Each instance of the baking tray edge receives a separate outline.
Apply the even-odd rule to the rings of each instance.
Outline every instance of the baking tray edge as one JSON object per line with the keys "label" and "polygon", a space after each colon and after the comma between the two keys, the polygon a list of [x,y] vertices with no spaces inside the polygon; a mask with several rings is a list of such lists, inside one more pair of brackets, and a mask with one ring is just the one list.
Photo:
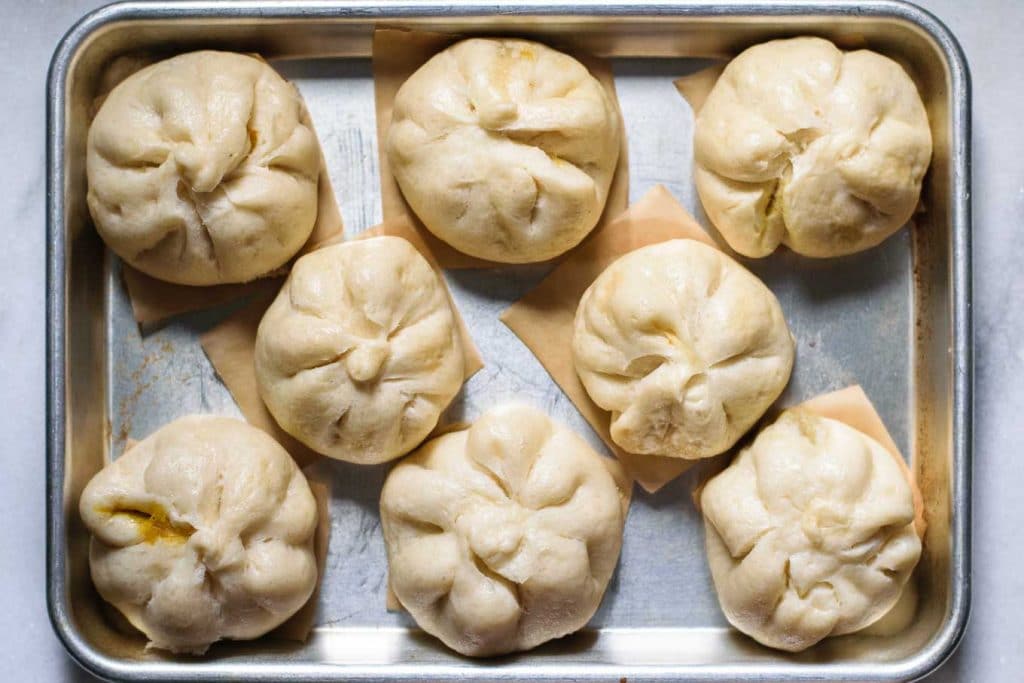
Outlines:
{"label": "baking tray edge", "polygon": [[[970,611],[973,426],[973,340],[971,238],[971,82],[966,58],[955,36],[936,16],[912,4],[895,0],[829,3],[819,2],[679,2],[551,3],[535,0],[506,3],[496,0],[467,2],[432,0],[378,4],[361,0],[354,2],[126,2],[105,6],[86,15],[68,31],[54,52],[47,79],[46,208],[47,224],[46,293],[46,498],[47,606],[53,629],[70,655],[85,669],[103,678],[119,680],[179,680],[196,672],[177,663],[136,665],[110,658],[92,648],[74,628],[68,608],[65,576],[63,491],[66,435],[65,336],[64,147],[66,75],[77,50],[96,32],[111,23],[134,19],[262,17],[272,19],[349,17],[370,20],[418,18],[442,15],[485,16],[510,13],[554,16],[573,14],[612,18],[629,15],[715,17],[754,15],[783,16],[814,15],[882,17],[905,21],[923,30],[940,48],[947,63],[952,91],[951,116],[952,321],[953,363],[952,439],[951,600],[949,615],[933,640],[914,656],[888,665],[804,665],[775,672],[773,667],[761,667],[757,674],[742,666],[645,666],[626,671],[621,667],[595,666],[583,671],[561,665],[532,667],[530,678],[556,680],[614,679],[624,674],[635,680],[764,680],[782,672],[791,680],[915,680],[930,674],[952,655],[966,631]],[[338,667],[327,664],[218,664],[204,668],[202,678],[216,679],[233,675],[249,680],[336,680],[340,673],[350,680],[384,680],[380,667]],[[409,665],[389,668],[390,677],[414,680],[423,676],[423,669]],[[453,667],[436,672],[443,679],[466,679],[469,669]],[[514,670],[494,675],[506,681],[518,675]]]}

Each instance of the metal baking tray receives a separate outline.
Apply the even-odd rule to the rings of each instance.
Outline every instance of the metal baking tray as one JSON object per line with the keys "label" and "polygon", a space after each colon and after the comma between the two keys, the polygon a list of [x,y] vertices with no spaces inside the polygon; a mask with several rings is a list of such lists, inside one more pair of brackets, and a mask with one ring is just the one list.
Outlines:
{"label": "metal baking tray", "polygon": [[[614,4],[479,1],[126,3],[99,9],[74,26],[56,49],[48,78],[48,605],[55,630],[72,656],[88,670],[106,678],[138,680],[462,680],[911,680],[933,671],[954,650],[967,624],[970,588],[971,433],[970,100],[968,68],[956,40],[935,17],[911,5],[877,1],[836,3],[621,1]],[[262,53],[302,90],[318,130],[348,230],[356,233],[381,219],[370,54],[374,26],[400,26],[447,32],[526,35],[612,58],[629,141],[631,200],[660,181],[706,224],[691,182],[692,112],[672,87],[672,79],[765,39],[804,34],[823,35],[846,47],[867,46],[899,59],[918,81],[930,116],[935,147],[918,223],[865,254],[825,261],[801,259],[786,251],[747,264],[776,292],[798,341],[798,362],[783,405],[858,381],[866,388],[905,454],[909,454],[924,491],[929,527],[919,571],[920,608],[912,628],[894,637],[836,637],[797,657],[764,649],[729,628],[721,614],[706,569],[699,516],[688,499],[700,468],[653,495],[637,494],[629,517],[620,565],[597,615],[585,631],[521,655],[480,662],[457,657],[420,632],[406,615],[385,612],[385,562],[376,503],[386,467],[360,467],[326,460],[318,465],[333,483],[331,540],[315,631],[306,644],[264,641],[218,644],[204,659],[176,659],[144,651],[142,641],[114,630],[88,577],[86,533],[77,515],[78,494],[106,457],[117,457],[127,437],[141,438],[175,416],[196,412],[238,413],[200,349],[197,336],[229,313],[228,308],[186,316],[142,334],[133,321],[115,261],[102,247],[85,208],[84,150],[89,108],[104,63],[128,52],[173,53],[205,47]],[[596,437],[526,348],[498,321],[498,313],[542,279],[543,266],[447,272],[449,283],[487,362],[452,407],[454,416],[470,420],[487,407],[513,395],[544,408],[601,447]]]}

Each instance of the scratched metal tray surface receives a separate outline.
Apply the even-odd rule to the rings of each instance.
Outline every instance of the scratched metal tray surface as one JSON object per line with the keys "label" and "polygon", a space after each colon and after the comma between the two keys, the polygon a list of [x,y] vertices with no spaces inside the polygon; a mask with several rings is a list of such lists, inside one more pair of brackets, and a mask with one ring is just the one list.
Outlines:
{"label": "scratched metal tray surface", "polygon": [[[426,2],[162,2],[115,5],[92,13],[71,29],[55,53],[49,79],[48,200],[48,604],[55,629],[74,659],[101,677],[132,680],[385,680],[468,679],[537,680],[910,680],[927,674],[953,652],[968,616],[971,415],[969,76],[956,40],[936,18],[910,5],[887,2],[825,3],[650,3]],[[381,220],[370,43],[374,26],[401,26],[449,32],[527,35],[611,57],[629,141],[630,200],[661,182],[707,226],[691,181],[692,112],[673,87],[672,80],[765,39],[802,34],[827,36],[845,47],[868,46],[901,60],[918,80],[930,117],[936,147],[917,226],[860,255],[824,261],[801,259],[784,250],[766,259],[744,262],[777,293],[798,344],[798,361],[782,406],[859,381],[866,389],[922,482],[929,524],[923,559],[916,576],[922,600],[913,626],[894,637],[836,637],[797,657],[767,650],[729,629],[718,607],[705,564],[700,520],[689,499],[700,467],[653,495],[635,493],[619,567],[597,614],[585,631],[521,655],[478,662],[456,656],[417,630],[408,616],[385,611],[385,555],[376,505],[387,466],[363,467],[325,460],[317,465],[332,484],[330,544],[314,632],[306,644],[261,641],[219,644],[203,659],[177,659],[144,650],[142,641],[113,629],[88,578],[87,534],[76,514],[80,490],[107,457],[118,457],[128,438],[142,438],[172,418],[193,412],[240,414],[199,347],[198,335],[229,314],[232,306],[178,318],[155,329],[138,330],[119,279],[118,264],[103,248],[85,209],[84,151],[88,108],[104,63],[128,52],[175,53],[203,47],[260,52],[300,88],[314,119],[350,235]],[[534,357],[498,320],[499,313],[543,278],[546,268],[530,266],[447,272],[448,282],[487,363],[451,407],[447,419],[469,420],[508,397],[532,402],[604,448]]]}

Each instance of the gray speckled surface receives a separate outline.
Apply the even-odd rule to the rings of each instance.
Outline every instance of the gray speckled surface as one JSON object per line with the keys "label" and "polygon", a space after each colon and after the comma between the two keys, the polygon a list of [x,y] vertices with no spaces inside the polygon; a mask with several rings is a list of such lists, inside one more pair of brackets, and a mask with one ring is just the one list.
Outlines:
{"label": "gray speckled surface", "polygon": [[[1020,70],[1024,65],[1024,45],[1017,34],[1024,23],[1024,3],[932,1],[921,3],[942,18],[960,39],[970,61],[974,82],[975,307],[977,338],[974,601],[972,621],[962,648],[932,679],[940,681],[1013,681],[1024,666],[1019,632],[1024,624],[1024,579],[1015,559],[1024,548],[1024,503],[1017,492],[1024,468],[1015,448],[1024,438],[1024,424],[1016,417],[1024,396],[1019,380],[1024,362],[1024,310],[1021,305],[1024,283],[1016,274],[1024,254],[1017,236],[1024,221],[1024,140],[1019,121],[1024,106]],[[4,130],[4,213],[8,247],[0,287],[0,365],[2,369],[0,426],[9,444],[2,489],[7,519],[3,527],[7,549],[0,560],[7,609],[0,613],[0,631],[5,643],[0,659],[4,671],[18,672],[23,680],[89,680],[65,656],[49,628],[45,612],[43,530],[44,196],[44,83],[46,66],[59,35],[78,17],[100,2],[80,1],[10,3],[7,29],[0,41],[0,66],[10,116]],[[348,150],[361,149],[358,138],[368,134],[364,123],[373,113],[353,111],[324,138],[325,153],[337,186],[362,185],[377,174],[373,154],[345,155]],[[501,300],[524,286],[500,274],[470,289],[453,282],[464,296],[480,295],[487,305],[468,307],[488,318],[505,306]],[[634,188],[644,188],[675,155],[687,154],[689,140],[666,139],[663,158],[652,151],[633,163]],[[805,327],[815,333],[801,336],[802,321],[791,321],[801,342],[828,351],[830,330],[823,320],[808,319]],[[368,497],[345,500],[355,510],[375,505],[382,469],[362,470]],[[363,204],[348,204],[340,192],[346,222],[354,228],[372,225],[378,218]],[[473,382],[493,380],[513,394],[535,381],[530,376],[490,376],[480,374]],[[301,81],[316,119],[317,89],[327,85],[310,74],[289,73]],[[357,567],[340,568],[346,582],[371,586],[378,576],[360,573]],[[829,377],[831,359],[827,351],[813,356],[801,348],[801,362],[820,362],[819,376]],[[838,293],[830,302],[854,316],[862,303]],[[217,409],[234,409],[217,391],[195,393]],[[697,202],[691,186],[669,187],[691,209]],[[896,243],[885,255],[898,270],[906,250]],[[623,97],[638,107],[626,119],[640,121],[647,110],[641,100]],[[208,382],[211,378],[177,369],[182,382]],[[509,334],[507,350],[496,335],[492,353],[512,352],[515,341]],[[787,297],[801,295],[797,285],[778,291],[785,308]],[[842,371],[861,377],[850,358],[842,358]],[[551,396],[553,413],[562,414],[564,398]],[[370,528],[345,536],[362,540],[373,535]],[[351,515],[360,524],[374,524],[373,515]],[[905,442],[905,425],[893,425],[898,441]],[[532,279],[536,273],[517,271],[514,279]],[[352,71],[355,83],[365,74],[357,64]],[[136,422],[132,430],[142,435],[151,430]],[[166,343],[175,344],[175,330],[167,329]],[[789,391],[802,393],[815,387],[795,385]],[[759,273],[772,283],[772,272]],[[342,600],[337,617],[345,618]],[[467,415],[478,412],[468,404]]]}

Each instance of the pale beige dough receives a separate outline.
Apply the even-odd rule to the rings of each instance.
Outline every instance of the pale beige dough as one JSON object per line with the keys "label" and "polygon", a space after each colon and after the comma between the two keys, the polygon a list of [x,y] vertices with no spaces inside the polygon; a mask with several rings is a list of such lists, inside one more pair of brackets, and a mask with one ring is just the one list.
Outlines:
{"label": "pale beige dough", "polygon": [[464,376],[464,356],[454,314],[443,283],[424,257],[404,238],[383,236],[328,246],[301,257],[258,327],[255,349],[255,368],[260,394],[279,426],[315,451],[336,459],[363,464],[379,463],[401,456],[419,444],[437,424],[440,415],[460,389]]}
{"label": "pale beige dough", "polygon": [[462,655],[489,656],[529,649],[582,628],[597,610],[618,559],[628,504],[628,492],[621,488],[624,477],[617,463],[596,453],[579,437],[538,410],[512,404],[489,411],[466,430],[434,438],[396,466],[388,476],[381,495],[381,519],[393,592],[422,628]]}
{"label": "pale beige dough", "polygon": [[610,432],[613,441],[628,452],[691,459],[714,456],[727,450],[754,424],[785,387],[793,366],[794,344],[777,299],[760,280],[722,252],[694,240],[678,239],[643,247],[621,257],[604,270],[583,295],[576,312],[572,345],[576,370],[590,397],[598,406],[611,412]]}
{"label": "pale beige dough", "polygon": [[162,427],[96,474],[83,491],[79,504],[80,514],[91,536],[90,571],[96,590],[150,640],[148,646],[180,653],[201,654],[220,639],[245,640],[259,637],[284,622],[303,606],[315,588],[318,573],[313,544],[318,515],[316,503],[305,478],[287,452],[265,433],[239,420],[212,416],[187,416]]}
{"label": "pale beige dough", "polygon": [[124,261],[152,277],[189,286],[251,281],[285,264],[310,237],[317,215],[317,186],[320,169],[319,143],[307,122],[303,102],[295,89],[260,59],[227,52],[203,51],[180,55],[141,69],[116,86],[105,99],[89,130],[86,153],[89,210],[102,239]]}
{"label": "pale beige dough", "polygon": [[853,253],[879,244],[908,221],[916,209],[933,146],[926,111],[913,81],[897,62],[867,49],[844,53],[824,39],[804,37],[763,43],[745,50],[728,65],[697,115],[694,141],[695,176],[698,192],[708,217],[735,251],[750,257],[764,257],[782,244],[801,254],[814,257],[831,257]]}
{"label": "pale beige dough", "polygon": [[479,258],[512,263],[536,262],[552,258],[575,246],[594,228],[602,212],[619,154],[620,126],[617,108],[600,83],[575,59],[537,43],[521,40],[488,38],[463,40],[433,57],[409,78],[398,90],[386,142],[388,161],[403,194],[414,212],[432,233],[460,251]]}
{"label": "pale beige dough", "polygon": [[699,498],[705,521],[707,560],[723,611],[734,627],[767,646],[788,651],[801,651],[830,636],[854,633],[877,622],[893,608],[919,559],[922,547],[915,528],[912,486],[890,452],[870,437],[836,420],[796,409],[785,412],[775,423],[764,429],[728,468],[708,482]]}

